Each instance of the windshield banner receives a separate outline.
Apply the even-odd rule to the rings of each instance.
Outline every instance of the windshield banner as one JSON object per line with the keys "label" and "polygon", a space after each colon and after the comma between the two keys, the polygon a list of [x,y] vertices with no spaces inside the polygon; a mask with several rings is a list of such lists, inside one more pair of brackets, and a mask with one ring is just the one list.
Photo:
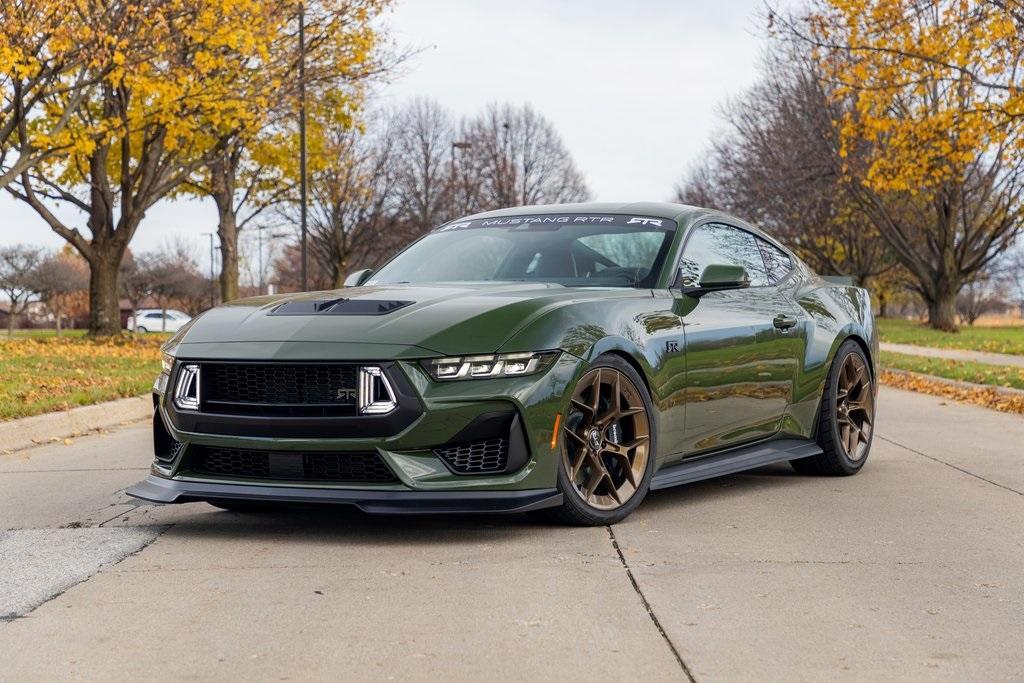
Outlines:
{"label": "windshield banner", "polygon": [[482,228],[503,228],[513,230],[556,230],[565,226],[578,225],[630,227],[649,230],[653,229],[676,230],[676,225],[673,220],[658,217],[621,215],[577,214],[549,214],[547,215],[535,215],[511,216],[454,221],[436,229],[436,232]]}

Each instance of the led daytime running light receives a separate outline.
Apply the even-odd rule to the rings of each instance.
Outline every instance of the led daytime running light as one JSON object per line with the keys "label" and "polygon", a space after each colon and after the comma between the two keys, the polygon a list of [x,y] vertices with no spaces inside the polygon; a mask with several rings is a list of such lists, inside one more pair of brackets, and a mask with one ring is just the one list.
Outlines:
{"label": "led daytime running light", "polygon": [[515,353],[443,358],[424,361],[424,367],[434,379],[440,381],[470,379],[480,379],[529,375],[542,371],[551,365],[559,354],[558,350],[538,352]]}

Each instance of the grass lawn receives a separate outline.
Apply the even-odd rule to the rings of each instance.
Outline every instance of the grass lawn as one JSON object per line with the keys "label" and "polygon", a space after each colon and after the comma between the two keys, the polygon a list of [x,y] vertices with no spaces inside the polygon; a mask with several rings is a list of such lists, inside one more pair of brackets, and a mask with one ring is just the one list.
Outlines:
{"label": "grass lawn", "polygon": [[909,371],[956,380],[988,385],[1014,388],[1024,390],[1024,369],[1014,367],[991,365],[973,362],[966,362],[916,356],[883,351],[879,362],[882,367]]}
{"label": "grass lawn", "polygon": [[955,334],[934,330],[918,322],[899,319],[877,319],[881,341],[922,346],[1024,355],[1024,326],[962,327]]}
{"label": "grass lawn", "polygon": [[159,345],[170,335],[151,334],[134,338],[130,336],[96,341],[77,334],[57,338],[51,335],[36,334],[10,339],[0,335],[0,420],[6,420],[142,394],[149,390],[160,369]]}
{"label": "grass lawn", "polygon": [[[45,338],[57,336],[55,329],[49,329],[42,328],[38,329],[14,329],[14,339],[23,338]],[[86,333],[86,329],[63,329],[61,335],[69,337],[83,337]],[[7,339],[7,331],[3,330],[0,334],[4,339]]]}

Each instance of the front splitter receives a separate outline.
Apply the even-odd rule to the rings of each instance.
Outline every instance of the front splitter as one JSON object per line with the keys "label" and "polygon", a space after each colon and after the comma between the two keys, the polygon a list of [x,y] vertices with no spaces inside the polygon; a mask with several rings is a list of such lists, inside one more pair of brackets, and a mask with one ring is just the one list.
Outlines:
{"label": "front splitter", "polygon": [[294,504],[329,504],[354,506],[368,513],[381,514],[461,514],[522,513],[556,506],[562,504],[562,494],[555,489],[535,489],[520,491],[460,491],[456,492],[386,491],[290,487],[225,483],[196,482],[163,478],[152,475],[125,491],[128,495],[151,502],[167,504],[206,501]]}

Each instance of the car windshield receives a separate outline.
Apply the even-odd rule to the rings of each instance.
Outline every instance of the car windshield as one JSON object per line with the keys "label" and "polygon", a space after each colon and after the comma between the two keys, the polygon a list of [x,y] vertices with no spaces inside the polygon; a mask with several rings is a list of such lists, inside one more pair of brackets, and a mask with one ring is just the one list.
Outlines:
{"label": "car windshield", "polygon": [[507,217],[456,222],[442,227],[406,248],[383,267],[365,284],[513,281],[555,283],[567,286],[652,287],[671,245],[676,226],[673,220],[653,217],[585,215],[544,215]]}

